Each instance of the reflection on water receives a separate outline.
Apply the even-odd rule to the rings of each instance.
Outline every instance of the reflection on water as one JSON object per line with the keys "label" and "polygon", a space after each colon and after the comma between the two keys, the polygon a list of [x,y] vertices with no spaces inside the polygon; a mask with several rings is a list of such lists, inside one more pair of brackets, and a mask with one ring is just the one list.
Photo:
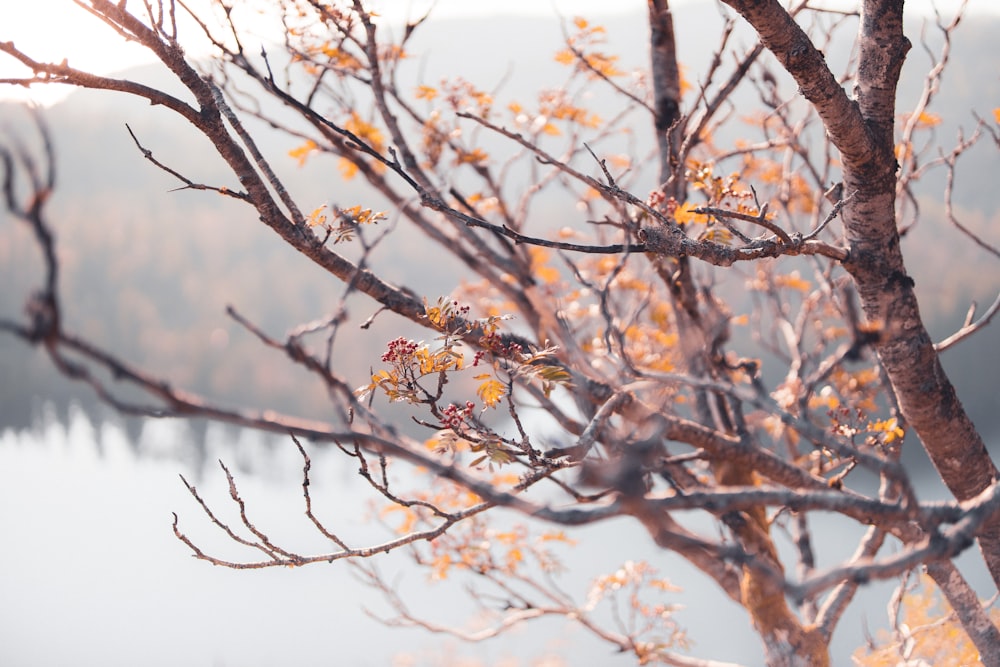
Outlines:
{"label": "reflection on water", "polygon": [[[325,546],[301,515],[301,461],[288,442],[210,427],[201,439],[179,422],[146,422],[133,447],[121,427],[108,423],[94,426],[80,410],[73,410],[66,425],[51,419],[33,431],[0,433],[0,526],[4,547],[0,552],[0,665],[364,665],[425,664],[402,661],[398,654],[472,656],[487,665],[533,664],[531,658],[555,653],[572,665],[627,665],[629,661],[562,621],[534,623],[504,639],[480,645],[452,645],[418,630],[386,628],[365,615],[362,609],[386,610],[377,594],[356,581],[346,563],[237,572],[196,561],[171,532],[172,511],[180,514],[182,531],[221,556],[242,557],[208,525],[176,475],[182,472],[215,508],[228,511],[225,478],[211,462],[223,458],[236,476],[254,522],[288,543],[321,552]],[[648,559],[685,591],[679,620],[695,641],[694,655],[760,665],[760,652],[745,615],[684,564],[655,550],[635,526],[621,522],[573,534],[579,541],[564,587],[582,594],[594,575],[615,569],[626,559]],[[387,537],[366,519],[371,514],[362,500],[366,487],[351,473],[354,465],[332,451],[313,454],[316,512],[358,545]],[[400,557],[380,559],[379,568],[399,580],[409,601],[440,619],[468,607],[463,594],[429,582]],[[874,627],[880,625],[890,584],[879,584],[857,601],[837,631],[835,663],[846,664],[851,649],[862,642],[862,618]],[[817,543],[845,557],[854,547],[834,528],[817,532]]]}
{"label": "reflection on water", "polygon": [[[388,629],[365,615],[362,607],[385,611],[377,594],[356,581],[345,563],[252,571],[232,571],[195,560],[171,532],[172,511],[181,515],[182,529],[202,545],[215,546],[221,555],[241,556],[213,534],[176,475],[182,473],[222,510],[229,491],[218,468],[192,469],[203,456],[193,455],[188,431],[178,422],[148,422],[133,447],[119,427],[107,423],[96,427],[77,409],[65,426],[53,420],[34,432],[0,434],[0,527],[5,547],[0,553],[0,665],[391,665],[404,651],[424,655],[465,654],[492,665],[507,655],[527,659],[553,650],[587,665],[587,656],[601,655],[600,664],[629,664],[562,623],[543,625],[545,633],[531,638],[524,631],[488,645],[454,647],[419,630]],[[250,433],[233,434],[210,429],[205,438],[205,460],[223,458],[236,475],[254,521],[279,537],[307,547],[323,548],[301,517],[300,460],[291,448]],[[317,512],[355,539],[373,538],[380,530],[364,521],[368,511],[356,501],[363,489],[345,465],[342,474],[315,476]],[[431,591],[435,604],[462,605],[463,599],[424,582],[422,573],[401,580],[411,592]],[[321,453],[314,455],[314,471],[328,471],[336,460]],[[383,558],[379,566],[391,574],[406,563]]]}

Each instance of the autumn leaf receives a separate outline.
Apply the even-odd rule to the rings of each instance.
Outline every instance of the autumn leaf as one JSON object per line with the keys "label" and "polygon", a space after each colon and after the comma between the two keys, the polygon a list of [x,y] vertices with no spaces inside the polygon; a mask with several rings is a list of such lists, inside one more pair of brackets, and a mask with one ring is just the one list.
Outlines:
{"label": "autumn leaf", "polygon": [[338,169],[345,180],[351,180],[358,174],[358,166],[352,161],[343,157],[338,162]]}
{"label": "autumn leaf", "polygon": [[707,223],[708,217],[704,214],[696,213],[695,210],[698,206],[689,202],[686,202],[678,207],[674,214],[674,217],[677,223],[682,225],[695,224],[703,224]]}
{"label": "autumn leaf", "polygon": [[376,127],[370,123],[362,119],[356,111],[351,113],[351,117],[345,122],[345,129],[352,133],[367,143],[375,150],[380,152],[383,148],[384,138],[382,132]]}
{"label": "autumn leaf", "polygon": [[317,145],[313,140],[309,140],[300,146],[289,151],[289,156],[296,159],[300,167],[304,166],[311,153],[319,149]]}
{"label": "autumn leaf", "polygon": [[430,86],[421,85],[417,87],[415,95],[417,99],[433,100],[438,94],[438,90]]}
{"label": "autumn leaf", "polygon": [[939,125],[941,122],[941,117],[937,114],[926,112],[921,112],[917,122],[924,127],[933,127]]}
{"label": "autumn leaf", "polygon": [[471,151],[459,151],[456,162],[459,164],[480,164],[486,162],[488,159],[488,154],[480,148],[476,148]]}
{"label": "autumn leaf", "polygon": [[531,260],[531,268],[533,275],[546,284],[552,284],[559,280],[560,274],[558,270],[547,263],[550,255],[548,251],[543,248],[535,246],[532,246],[528,249]]}
{"label": "autumn leaf", "polygon": [[898,424],[898,420],[895,417],[879,421],[869,424],[868,429],[869,432],[884,433],[884,442],[888,444],[904,437],[905,432]]}
{"label": "autumn leaf", "polygon": [[375,212],[368,208],[362,209],[360,205],[356,205],[350,208],[336,210],[339,217],[347,219],[356,224],[377,224],[378,222],[386,219],[387,215],[385,211]]}
{"label": "autumn leaf", "polygon": [[798,271],[793,271],[786,275],[780,275],[775,278],[774,282],[777,287],[782,287],[797,290],[806,293],[813,289],[810,282],[802,278]]}
{"label": "autumn leaf", "polygon": [[561,135],[561,131],[558,127],[551,123],[545,123],[541,129],[542,133],[552,136],[557,136]]}
{"label": "autumn leaf", "polygon": [[542,380],[542,389],[546,397],[550,396],[553,389],[557,386],[569,387],[572,383],[571,375],[563,368],[559,366],[547,365],[537,367],[537,374]]}
{"label": "autumn leaf", "polygon": [[363,67],[360,61],[352,55],[338,48],[325,45],[321,48],[321,52],[330,59],[330,64],[336,68],[354,71],[360,70]]}
{"label": "autumn leaf", "polygon": [[496,406],[506,393],[506,386],[501,382],[497,380],[487,373],[474,376],[474,379],[480,380],[484,380],[477,389],[477,394],[483,402],[486,407],[492,408]]}
{"label": "autumn leaf", "polygon": [[424,442],[425,447],[437,453],[451,453],[468,449],[470,444],[452,429],[442,429],[437,432],[430,438]]}
{"label": "autumn leaf", "polygon": [[432,571],[431,577],[435,580],[443,580],[447,578],[448,572],[452,564],[452,560],[450,554],[441,554],[434,559],[431,569]]}
{"label": "autumn leaf", "polygon": [[605,77],[610,78],[620,76],[624,73],[615,67],[618,57],[616,56],[611,56],[601,53],[593,53],[587,55],[585,59],[588,66],[595,72]]}
{"label": "autumn leaf", "polygon": [[917,118],[917,127],[926,128],[935,127],[941,123],[941,118],[938,114],[922,111]]}
{"label": "autumn leaf", "polygon": [[537,539],[540,543],[553,542],[560,542],[575,546],[576,541],[568,537],[562,529],[557,531],[552,531],[541,534]]}
{"label": "autumn leaf", "polygon": [[514,571],[519,563],[523,561],[524,557],[521,549],[513,548],[508,551],[506,558],[506,569],[509,571]]}
{"label": "autumn leaf", "polygon": [[326,206],[321,206],[310,213],[307,219],[307,224],[310,226],[314,226],[325,225],[327,221],[327,217],[324,213]]}
{"label": "autumn leaf", "polygon": [[571,50],[565,49],[557,52],[554,58],[558,63],[565,65],[569,65],[573,63],[576,59],[576,55]]}

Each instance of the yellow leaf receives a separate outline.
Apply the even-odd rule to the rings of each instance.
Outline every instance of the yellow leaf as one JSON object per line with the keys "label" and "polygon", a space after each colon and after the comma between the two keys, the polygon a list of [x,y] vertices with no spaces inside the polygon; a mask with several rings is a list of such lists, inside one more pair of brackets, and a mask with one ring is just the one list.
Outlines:
{"label": "yellow leaf", "polygon": [[993,112],[996,123],[1000,124],[1000,107],[993,109]]}
{"label": "yellow leaf", "polygon": [[618,56],[610,56],[600,53],[594,53],[586,57],[587,64],[595,71],[609,78],[620,76],[623,73],[615,67],[614,63],[618,60]]}
{"label": "yellow leaf", "polygon": [[899,426],[896,418],[890,418],[890,419],[878,421],[868,425],[868,432],[880,432],[884,433],[884,442],[889,443],[901,438],[905,435],[905,431]]}
{"label": "yellow leaf", "polygon": [[566,49],[558,52],[555,56],[555,60],[559,63],[565,65],[569,65],[575,62],[576,58],[575,54],[570,50]]}
{"label": "yellow leaf", "polygon": [[[430,450],[440,453],[467,450],[469,447],[469,443],[451,429],[443,429],[436,433],[424,442],[425,447]],[[511,485],[520,481],[519,477]]]}
{"label": "yellow leaf", "polygon": [[460,151],[457,160],[458,164],[479,164],[485,162],[488,158],[488,154],[480,148],[475,148],[470,152]]}
{"label": "yellow leaf", "polygon": [[521,537],[515,530],[496,533],[493,538],[505,544],[510,544],[512,545],[520,541]]}
{"label": "yellow leaf", "polygon": [[557,282],[561,277],[559,271],[547,263],[550,253],[546,250],[537,246],[532,246],[528,248],[531,259],[531,268],[534,275],[545,284],[551,284]]}
{"label": "yellow leaf", "polygon": [[699,206],[686,202],[677,208],[674,214],[675,219],[677,223],[682,225],[695,223],[704,225],[707,221],[707,215],[696,213],[693,211]]}
{"label": "yellow leaf", "polygon": [[304,165],[312,152],[318,149],[317,145],[313,140],[308,140],[302,145],[289,151],[289,156],[296,159],[300,167]]}
{"label": "yellow leaf", "polygon": [[805,293],[811,291],[811,283],[801,277],[798,271],[793,271],[786,275],[780,275],[775,278],[774,282],[777,287],[784,287],[797,290]]}
{"label": "yellow leaf", "polygon": [[551,123],[546,123],[542,128],[542,132],[548,135],[557,136],[561,134],[561,132],[558,127],[557,127]]}
{"label": "yellow leaf", "polygon": [[476,379],[488,378],[477,387],[477,394],[486,406],[492,408],[498,404],[506,392],[506,386],[502,383],[493,378],[488,374],[476,376]]}
{"label": "yellow leaf", "polygon": [[345,129],[352,133],[360,139],[366,142],[371,148],[377,152],[382,152],[384,145],[384,137],[382,133],[378,128],[364,120],[360,116],[356,111],[352,111],[351,116],[344,124]]}
{"label": "yellow leaf", "polygon": [[680,93],[682,96],[688,91],[693,89],[693,87],[686,77],[687,69],[682,63],[679,68],[680,70]]}
{"label": "yellow leaf", "polygon": [[344,180],[351,180],[358,174],[358,166],[350,160],[342,157],[338,162],[338,168]]}
{"label": "yellow leaf", "polygon": [[324,225],[327,221],[327,217],[323,212],[326,208],[325,206],[321,206],[310,213],[307,220],[307,224],[311,226]]}
{"label": "yellow leaf", "polygon": [[926,112],[920,112],[917,122],[918,126],[927,128],[936,126],[940,124],[941,120],[940,116],[937,114]]}
{"label": "yellow leaf", "polygon": [[563,542],[570,545],[575,545],[576,541],[570,538],[568,538],[564,532],[560,530],[561,531],[546,532],[539,536],[539,541],[544,543],[554,541]]}
{"label": "yellow leaf", "polygon": [[521,482],[521,478],[518,474],[508,473],[499,474],[499,473],[492,476],[491,483],[496,486],[500,486],[504,485],[509,486],[514,486]]}
{"label": "yellow leaf", "polygon": [[359,60],[350,54],[339,49],[325,44],[320,50],[325,55],[330,58],[331,64],[337,67],[350,70],[356,70],[361,69],[362,65]]}
{"label": "yellow leaf", "polygon": [[432,100],[437,96],[438,92],[435,88],[428,86],[424,85],[420,85],[417,89],[416,96],[417,99],[421,99]]}
{"label": "yellow leaf", "polygon": [[447,578],[448,571],[452,565],[452,561],[449,554],[441,554],[435,558],[432,564],[432,579],[439,580],[443,580]]}
{"label": "yellow leaf", "polygon": [[589,24],[585,18],[577,16],[573,20],[574,24],[578,29],[582,30],[587,28]]}

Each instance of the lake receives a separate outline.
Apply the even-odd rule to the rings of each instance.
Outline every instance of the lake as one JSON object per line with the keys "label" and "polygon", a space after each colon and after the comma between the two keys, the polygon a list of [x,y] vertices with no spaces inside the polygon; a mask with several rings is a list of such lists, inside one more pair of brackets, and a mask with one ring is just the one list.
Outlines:
{"label": "lake", "polygon": [[[321,550],[324,545],[302,516],[301,461],[290,442],[217,427],[196,435],[182,422],[147,422],[132,441],[117,421],[93,422],[81,409],[71,409],[66,421],[50,415],[33,429],[0,433],[0,529],[5,547],[0,554],[0,664],[21,666],[82,664],[121,665],[433,665],[535,665],[540,656],[556,656],[569,665],[628,665],[632,662],[563,620],[533,622],[497,641],[469,645],[414,629],[387,628],[365,614],[364,607],[385,615],[390,611],[377,592],[360,583],[346,562],[238,572],[199,561],[171,533],[172,512],[179,513],[182,532],[222,555],[238,555],[207,521],[177,476],[182,473],[223,515],[227,511],[228,487],[215,459],[223,458],[234,473],[255,524],[293,543]],[[694,640],[692,655],[759,665],[762,656],[745,614],[682,561],[657,551],[643,532],[625,520],[570,533],[579,544],[565,555],[571,571],[559,581],[583,602],[588,582],[598,574],[614,571],[626,559],[647,559],[685,592],[675,598],[686,607],[676,617]],[[354,464],[333,451],[313,451],[313,489],[316,512],[329,523],[362,541],[385,539],[389,534],[369,520],[373,511],[361,499],[367,490],[352,473]],[[398,585],[407,602],[431,618],[463,624],[475,612],[457,586],[431,582],[400,554],[378,560],[379,569]],[[862,626],[885,627],[885,606],[893,584],[881,583],[868,588],[848,611],[835,636],[834,664],[847,664],[851,650],[863,641]],[[815,531],[820,553],[848,554],[854,548],[833,523],[834,528]],[[961,559],[979,582],[985,575],[976,556]]]}

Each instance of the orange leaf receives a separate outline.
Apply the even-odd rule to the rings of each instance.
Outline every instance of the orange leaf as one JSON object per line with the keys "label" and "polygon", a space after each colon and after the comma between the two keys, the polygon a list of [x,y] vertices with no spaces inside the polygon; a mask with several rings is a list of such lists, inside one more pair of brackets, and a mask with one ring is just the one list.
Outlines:
{"label": "orange leaf", "polygon": [[937,114],[926,112],[920,112],[918,119],[918,126],[927,128],[939,125],[941,121],[941,117]]}
{"label": "orange leaf", "polygon": [[364,120],[360,116],[356,111],[351,111],[351,117],[344,123],[344,128],[368,144],[371,148],[377,152],[383,151],[384,137],[382,133],[378,128]]}
{"label": "orange leaf", "polygon": [[488,160],[488,154],[480,148],[476,148],[469,152],[460,151],[457,161],[460,164],[480,164]]}
{"label": "orange leaf", "polygon": [[775,278],[774,282],[776,286],[794,289],[805,293],[810,291],[812,287],[810,282],[802,278],[798,271],[793,271],[786,275],[780,275]]}
{"label": "orange leaf", "polygon": [[686,202],[675,210],[674,216],[677,223],[682,225],[695,223],[704,224],[707,222],[707,215],[696,213],[693,210],[699,207],[693,203]]}
{"label": "orange leaf", "polygon": [[317,145],[313,140],[308,140],[302,145],[289,151],[289,156],[296,159],[300,167],[304,166],[310,154],[318,149]]}
{"label": "orange leaf", "polygon": [[542,132],[548,135],[553,136],[557,136],[561,134],[561,132],[558,127],[551,123],[546,123],[542,128]]}
{"label": "orange leaf", "polygon": [[506,392],[506,386],[488,374],[475,375],[475,379],[486,379],[477,389],[477,394],[486,406],[492,408],[497,405]]}
{"label": "orange leaf", "polygon": [[432,100],[437,96],[438,92],[435,88],[428,86],[424,85],[420,85],[417,89],[416,96],[417,99],[421,99]]}
{"label": "orange leaf", "polygon": [[565,65],[569,65],[574,63],[576,59],[575,54],[570,50],[566,49],[558,52],[555,56],[555,60],[559,63]]}
{"label": "orange leaf", "polygon": [[326,208],[325,206],[321,206],[310,213],[307,219],[307,224],[310,226],[324,225],[327,221],[327,217],[323,212]]}

